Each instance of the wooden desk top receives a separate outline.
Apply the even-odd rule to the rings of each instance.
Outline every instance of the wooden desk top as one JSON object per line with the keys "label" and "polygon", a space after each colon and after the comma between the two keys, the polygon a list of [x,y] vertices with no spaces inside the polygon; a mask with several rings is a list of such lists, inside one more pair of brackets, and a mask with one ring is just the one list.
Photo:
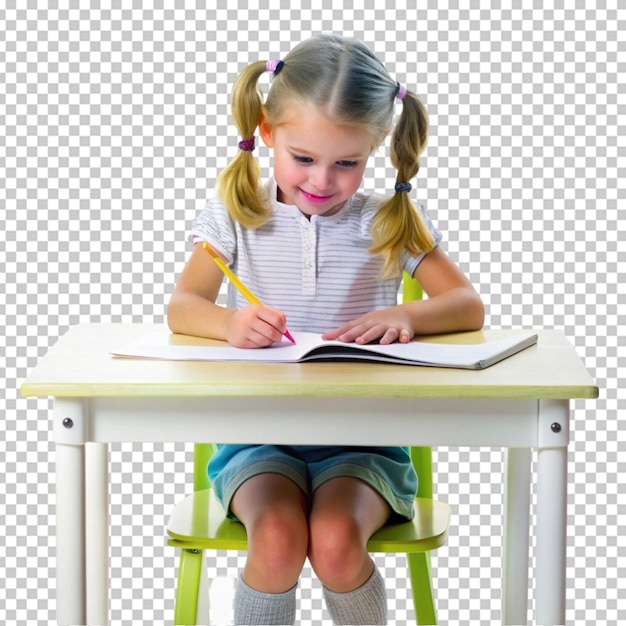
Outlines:
{"label": "wooden desk top", "polygon": [[[114,358],[108,353],[145,335],[168,331],[164,326],[146,325],[94,324],[73,327],[51,348],[21,386],[22,396],[91,397],[148,397],[257,396],[467,398],[524,398],[553,399],[598,398],[598,388],[564,334],[554,330],[538,330],[538,344],[486,369],[475,371],[372,363],[320,362],[296,364],[221,362],[181,362]],[[512,330],[485,330],[429,338],[428,340],[449,343],[475,343],[517,333]],[[183,342],[207,341],[181,336]]]}

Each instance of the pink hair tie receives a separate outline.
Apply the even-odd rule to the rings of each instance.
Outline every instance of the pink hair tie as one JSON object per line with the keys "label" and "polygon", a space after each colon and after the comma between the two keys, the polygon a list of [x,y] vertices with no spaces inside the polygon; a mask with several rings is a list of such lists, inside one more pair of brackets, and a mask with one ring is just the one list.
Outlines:
{"label": "pink hair tie", "polygon": [[403,100],[407,93],[407,88],[399,83],[397,85],[397,89],[396,96],[398,99]]}
{"label": "pink hair tie", "polygon": [[282,60],[271,60],[266,62],[266,71],[273,73],[275,75],[277,75],[283,67],[284,63]]}

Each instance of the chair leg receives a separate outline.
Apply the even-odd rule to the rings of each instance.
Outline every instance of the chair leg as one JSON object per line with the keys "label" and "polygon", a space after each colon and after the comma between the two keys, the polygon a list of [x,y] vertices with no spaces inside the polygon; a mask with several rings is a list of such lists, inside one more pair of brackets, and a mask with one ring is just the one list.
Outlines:
{"label": "chair leg", "polygon": [[200,589],[200,584],[204,562],[203,555],[203,551],[195,550],[181,549],[176,595],[174,617],[174,622],[175,626],[196,625],[198,604],[198,600]]}
{"label": "chair leg", "polygon": [[209,584],[208,571],[206,559],[207,552],[203,549],[202,554],[200,580],[198,590],[198,596],[196,620],[196,625],[206,626],[210,626],[210,615]]}
{"label": "chair leg", "polygon": [[433,625],[437,624],[437,620],[431,574],[430,552],[424,553],[413,553],[407,554],[407,558],[414,604],[414,608],[416,624],[421,625]]}

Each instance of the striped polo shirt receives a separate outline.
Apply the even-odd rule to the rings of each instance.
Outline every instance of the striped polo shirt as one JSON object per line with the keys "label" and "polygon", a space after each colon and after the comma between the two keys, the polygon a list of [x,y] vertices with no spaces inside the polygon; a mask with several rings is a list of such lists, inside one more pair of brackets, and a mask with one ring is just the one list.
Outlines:
{"label": "striped polo shirt", "polygon": [[[295,206],[277,202],[277,184],[272,178],[263,188],[272,200],[273,211],[268,221],[257,229],[244,228],[232,219],[224,205],[219,200],[209,200],[194,222],[189,238],[193,244],[205,241],[224,256],[231,268],[263,303],[285,313],[290,330],[325,333],[372,310],[387,308],[396,305],[401,277],[381,280],[382,259],[367,252],[371,242],[370,226],[381,197],[359,192],[346,201],[338,212],[330,216],[306,216]],[[242,308],[248,304],[229,282],[227,289],[227,307]],[[411,276],[424,255],[412,257],[405,253],[402,258],[402,266]],[[433,225],[424,207],[418,206],[438,246],[442,235]]]}

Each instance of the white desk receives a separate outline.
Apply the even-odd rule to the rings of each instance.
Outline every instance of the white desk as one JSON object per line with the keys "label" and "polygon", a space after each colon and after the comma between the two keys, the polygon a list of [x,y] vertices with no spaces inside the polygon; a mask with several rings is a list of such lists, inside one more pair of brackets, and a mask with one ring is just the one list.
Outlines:
{"label": "white desk", "polygon": [[[161,327],[132,325],[88,325],[72,328],[41,361],[22,386],[23,396],[54,396],[53,426],[57,468],[57,617],[59,624],[102,624],[108,622],[108,442],[193,442],[385,445],[476,446],[507,448],[503,580],[503,623],[525,624],[528,592],[531,450],[537,448],[536,624],[564,624],[565,612],[567,447],[569,439],[569,399],[597,397],[599,391],[566,338],[559,331],[540,331],[538,344],[484,371],[470,371],[363,363],[260,364],[256,363],[174,362],[112,359],[108,351]],[[479,341],[504,335],[508,331],[485,331],[436,339],[440,341]]]}

